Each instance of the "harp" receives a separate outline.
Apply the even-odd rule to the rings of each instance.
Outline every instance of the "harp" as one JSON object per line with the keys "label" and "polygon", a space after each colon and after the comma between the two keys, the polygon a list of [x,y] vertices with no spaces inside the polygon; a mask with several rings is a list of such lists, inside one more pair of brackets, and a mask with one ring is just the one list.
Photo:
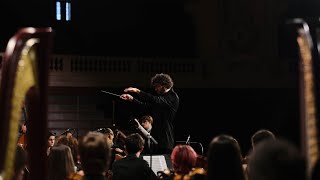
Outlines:
{"label": "harp", "polygon": [[27,150],[29,158],[28,163],[30,171],[30,179],[47,179],[46,149],[47,119],[47,99],[48,77],[48,62],[51,51],[52,37],[52,28],[35,28],[29,27],[20,29],[8,42],[4,55],[2,63],[0,91],[0,133],[1,137],[0,142],[0,169],[1,175],[4,180],[11,180],[13,173],[18,134],[18,126],[22,111],[22,105],[25,100],[27,108],[27,113],[29,118],[27,136],[28,143]]}
{"label": "harp", "polygon": [[302,152],[306,159],[307,174],[309,179],[311,177],[312,171],[319,157],[318,137],[318,133],[317,122],[318,124],[317,109],[316,74],[316,70],[314,65],[316,60],[315,51],[313,51],[317,48],[313,46],[313,41],[308,23],[302,19],[293,19],[290,23],[293,27],[295,34],[296,41],[298,50],[299,62],[298,60],[299,76],[300,112],[300,143]]}

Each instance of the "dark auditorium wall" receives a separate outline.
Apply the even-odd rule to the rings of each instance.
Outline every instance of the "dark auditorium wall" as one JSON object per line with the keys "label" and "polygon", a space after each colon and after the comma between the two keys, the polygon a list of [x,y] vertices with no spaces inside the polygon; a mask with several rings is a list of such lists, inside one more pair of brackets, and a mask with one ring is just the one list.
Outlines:
{"label": "dark auditorium wall", "polygon": [[14,34],[19,28],[26,27],[43,27],[52,26],[54,18],[54,5],[54,1],[40,0],[30,0],[26,1],[14,0],[8,1],[1,1],[0,12],[0,20],[1,24],[0,37],[0,51],[3,52],[7,44],[10,37],[14,35]]}
{"label": "dark auditorium wall", "polygon": [[178,90],[181,100],[180,110],[177,116],[176,127],[178,133],[177,138],[184,141],[189,134],[191,137],[191,141],[202,142],[205,150],[212,137],[222,133],[234,136],[239,142],[245,155],[250,149],[250,138],[253,133],[259,129],[265,128],[271,130],[279,137],[284,137],[295,143],[298,146],[300,146],[299,138],[299,98],[297,89],[291,88],[228,88],[219,88],[215,89],[184,89]]}
{"label": "dark auditorium wall", "polygon": [[[205,152],[211,139],[215,136],[222,133],[229,134],[237,138],[245,155],[250,149],[250,138],[253,133],[259,129],[265,128],[274,132],[277,137],[284,137],[295,143],[298,146],[300,146],[299,124],[299,100],[298,89],[290,88],[191,88],[180,88],[176,87],[175,89],[180,98],[180,105],[174,125],[175,127],[175,137],[177,141],[185,141],[190,134],[191,142],[198,142],[202,144]],[[97,98],[100,110],[104,110],[107,117],[111,117],[113,111],[111,102],[115,101],[115,124],[119,129],[126,130],[133,130],[129,120],[133,118],[138,118],[143,115],[137,111],[136,107],[115,97],[101,94]],[[123,89],[115,88],[117,89],[104,88],[114,92],[120,94]],[[152,92],[147,89],[141,88],[147,91]]]}

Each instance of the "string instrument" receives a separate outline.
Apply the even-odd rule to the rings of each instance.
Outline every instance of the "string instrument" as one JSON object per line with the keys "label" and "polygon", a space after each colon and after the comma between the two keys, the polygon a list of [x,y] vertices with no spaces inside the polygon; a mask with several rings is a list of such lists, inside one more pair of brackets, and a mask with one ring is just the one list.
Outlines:
{"label": "string instrument", "polygon": [[157,173],[157,177],[160,179],[168,179],[168,177],[174,177],[171,179],[175,180],[175,179],[179,180],[183,179],[185,180],[194,179],[198,179],[197,177],[199,176],[199,179],[203,179],[205,178],[207,171],[207,157],[203,155],[200,155],[198,154],[196,163],[194,168],[187,174],[183,175],[175,173],[174,170],[166,169],[162,171],[158,171]]}
{"label": "string instrument", "polygon": [[127,156],[125,155],[121,155],[123,154],[116,153],[115,156],[115,161],[119,160]]}
{"label": "string instrument", "polygon": [[[27,145],[27,136],[26,132],[24,132],[21,130],[22,131],[19,137],[18,138],[17,144],[20,145],[25,149],[26,149]],[[25,126],[27,121],[27,117],[26,108],[24,107],[22,108],[24,119],[25,123],[24,121],[24,126]]]}
{"label": "string instrument", "polygon": [[117,129],[116,128],[116,133],[114,134],[116,134],[114,138],[114,142],[116,143],[119,142],[123,144],[124,144],[124,140],[126,137],[126,135],[121,131]]}
{"label": "string instrument", "polygon": [[194,168],[187,174],[180,174],[176,173],[172,170],[166,169],[162,171],[158,171],[157,174],[158,179],[167,179],[180,180],[184,180],[201,179],[205,179],[207,171],[203,168]]}
{"label": "string instrument", "polygon": [[207,165],[208,161],[207,163],[207,157],[203,155],[198,155],[197,158],[196,165],[194,165],[198,168],[200,168],[207,169]]}
{"label": "string instrument", "polygon": [[313,44],[309,26],[304,20],[300,19],[296,19],[292,22],[295,25],[296,35],[297,33],[296,40],[298,46],[299,62],[299,70],[300,100],[301,128],[301,139],[302,153],[306,156],[307,168],[307,173],[309,178],[317,161],[319,157],[318,136],[318,132],[317,128],[318,118],[316,92],[317,88],[314,74],[317,75],[316,71],[314,68],[314,61],[312,52],[313,48],[315,48]]}
{"label": "string instrument", "polygon": [[[122,131],[118,130],[116,130],[116,135],[114,139],[115,144],[122,143],[120,144],[124,144],[124,140],[126,137],[126,136]],[[114,149],[115,153],[115,161],[119,160],[125,157],[126,157],[127,154],[126,151],[123,151],[123,153],[117,152],[116,149]]]}
{"label": "string instrument", "polygon": [[9,180],[13,179],[15,156],[17,145],[19,127],[22,111],[23,103],[27,98],[28,115],[29,119],[28,124],[28,158],[33,160],[26,163],[30,168],[30,173],[26,179],[39,179],[39,177],[47,177],[47,173],[46,169],[47,165],[47,158],[43,148],[47,141],[45,137],[47,132],[47,101],[49,64],[53,37],[53,33],[51,27],[39,28],[26,27],[18,30],[10,39],[8,43],[2,59],[0,91],[0,120],[1,133],[0,144],[0,170],[2,179]]}
{"label": "string instrument", "polygon": [[22,146],[24,150],[25,148],[26,150],[27,142],[27,138],[26,133],[24,133],[20,135],[18,139],[17,144]]}

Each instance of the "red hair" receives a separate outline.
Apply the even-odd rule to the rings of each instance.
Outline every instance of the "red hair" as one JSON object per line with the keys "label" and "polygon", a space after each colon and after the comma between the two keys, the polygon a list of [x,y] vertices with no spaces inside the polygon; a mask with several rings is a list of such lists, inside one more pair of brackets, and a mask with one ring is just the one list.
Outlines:
{"label": "red hair", "polygon": [[185,174],[187,174],[195,167],[197,159],[197,154],[193,148],[191,146],[187,145],[176,145],[173,150],[171,154],[171,158],[173,167],[174,168],[174,172],[182,175]]}

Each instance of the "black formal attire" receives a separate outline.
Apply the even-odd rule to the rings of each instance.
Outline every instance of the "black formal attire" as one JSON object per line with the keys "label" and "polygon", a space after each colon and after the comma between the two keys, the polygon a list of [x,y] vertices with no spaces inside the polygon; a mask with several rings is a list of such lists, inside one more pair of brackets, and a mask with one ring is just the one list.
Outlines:
{"label": "black formal attire", "polygon": [[[152,140],[150,139],[150,142],[148,142],[149,140],[146,136],[145,138],[145,135],[142,133],[141,132],[139,129],[138,132],[142,137],[144,137],[145,142],[144,147],[144,148],[141,154],[144,155],[148,155],[153,154],[153,151],[152,151],[154,144]],[[151,128],[150,130],[146,130],[150,135],[151,133]]]}
{"label": "black formal attire", "polygon": [[84,175],[82,178],[82,180],[107,180],[107,178],[103,175],[92,175],[88,174],[90,175]]}
{"label": "black formal attire", "polygon": [[158,143],[157,145],[153,145],[152,153],[157,154],[170,154],[173,148],[175,143],[174,136],[174,131],[173,122],[175,118],[179,105],[179,98],[176,92],[171,88],[168,92],[160,95],[154,95],[141,91],[134,97],[133,102],[140,105],[147,109],[147,111],[154,119],[152,127],[151,135]]}
{"label": "black formal attire", "polygon": [[125,152],[121,153],[116,152],[116,150],[114,149],[118,148],[123,150],[124,148],[118,145],[114,144],[111,146],[111,159],[110,163],[109,170],[111,170],[113,162],[115,162],[116,158],[116,155],[118,155],[122,157],[126,156]]}
{"label": "black formal attire", "polygon": [[156,180],[157,178],[156,174],[155,174],[149,166],[148,162],[141,158],[137,158],[135,154],[128,154],[125,158],[115,161],[112,166],[112,180]]}

